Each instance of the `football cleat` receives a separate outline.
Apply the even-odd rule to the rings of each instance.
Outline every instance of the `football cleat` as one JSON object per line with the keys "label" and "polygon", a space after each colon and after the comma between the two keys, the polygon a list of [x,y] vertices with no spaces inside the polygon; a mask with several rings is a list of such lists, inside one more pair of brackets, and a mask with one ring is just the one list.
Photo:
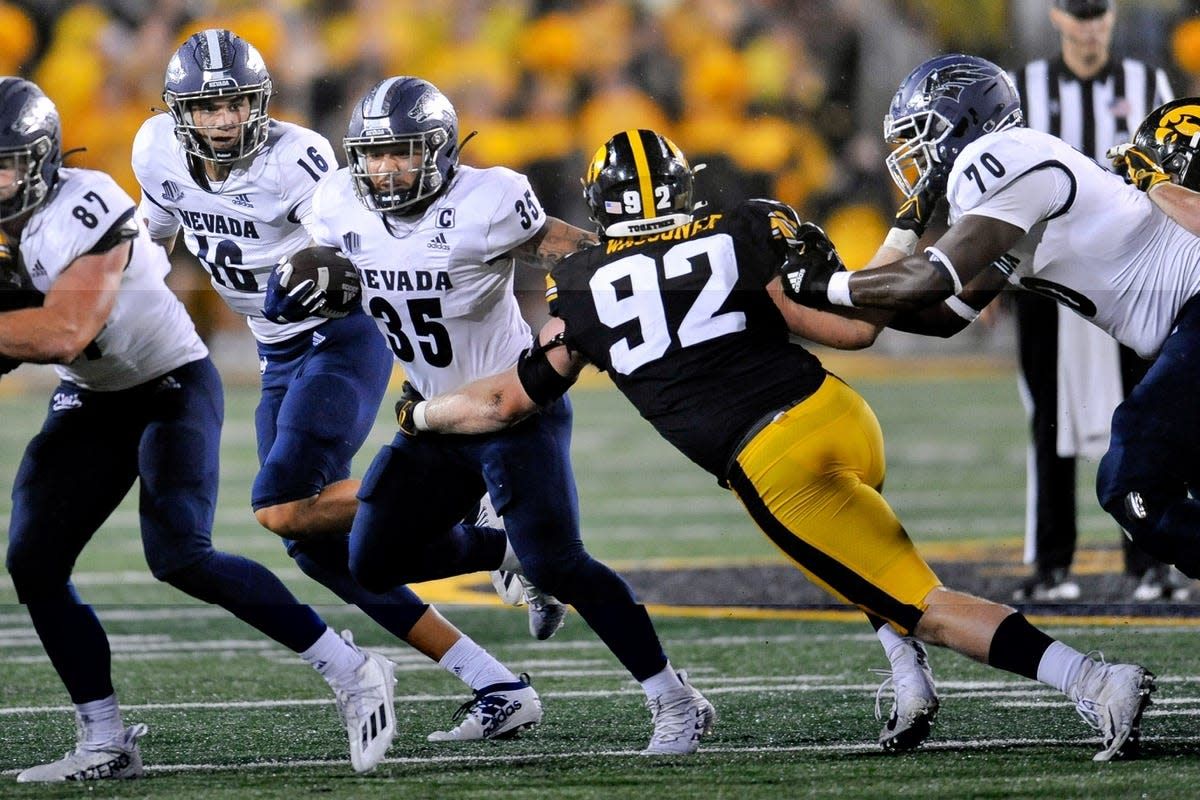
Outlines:
{"label": "football cleat", "polygon": [[492,583],[502,601],[512,606],[528,605],[529,632],[536,640],[543,641],[549,639],[564,625],[568,607],[556,598],[542,591],[520,573],[502,570],[496,570],[491,573]]}
{"label": "football cleat", "polygon": [[879,743],[884,751],[899,752],[915,749],[928,738],[940,706],[925,648],[918,640],[904,636],[901,644],[888,653],[892,666],[892,670],[873,670],[887,676],[876,693],[875,719],[882,719],[881,699],[889,685],[893,693],[892,709],[879,737]]}
{"label": "football cleat", "polygon": [[[567,612],[567,606],[552,595],[542,591],[520,573],[518,561],[510,543],[506,543],[506,551],[500,567],[490,573],[492,585],[503,603],[516,607],[527,604],[530,634],[536,639],[542,641],[549,639],[563,626]],[[476,525],[503,530],[504,524],[494,507],[489,496],[485,495],[481,500]]]}
{"label": "football cleat", "polygon": [[1081,595],[1080,585],[1069,577],[1066,569],[1057,568],[1044,571],[1040,570],[1022,584],[1012,595],[1013,601],[1076,601]]}
{"label": "football cleat", "polygon": [[[338,711],[344,722],[349,741],[352,768],[357,772],[365,773],[375,768],[383,758],[396,733],[394,706],[395,664],[378,653],[360,650],[365,658],[348,684],[334,687]],[[349,631],[342,631],[342,637],[353,646],[352,636]]]}
{"label": "football cleat", "polygon": [[16,780],[22,783],[45,782],[81,781],[108,779],[130,779],[143,777],[143,764],[137,740],[148,732],[145,724],[136,724],[126,728],[120,736],[98,747],[84,747],[82,743],[58,761],[29,768],[18,774]]}
{"label": "football cleat", "polygon": [[476,691],[473,699],[466,702],[453,714],[452,721],[463,720],[449,731],[436,731],[428,735],[427,740],[433,742],[475,741],[487,739],[502,739],[515,738],[523,731],[540,723],[543,713],[541,702],[537,692],[530,686],[528,674],[523,673],[516,682],[494,684]]}
{"label": "football cleat", "polygon": [[1164,564],[1151,567],[1141,577],[1139,583],[1133,592],[1132,599],[1136,602],[1171,601],[1177,602],[1186,601],[1191,594],[1191,580],[1175,567]]}
{"label": "football cleat", "polygon": [[642,755],[687,755],[697,751],[701,738],[711,732],[716,722],[716,710],[701,693],[688,683],[686,672],[681,671],[677,674],[684,685],[646,700],[646,706],[651,711],[654,730],[648,746],[642,751]]}
{"label": "football cleat", "polygon": [[1101,656],[1099,661],[1088,659],[1074,685],[1068,694],[1081,718],[1101,735],[1105,748],[1093,756],[1094,761],[1135,758],[1139,753],[1142,714],[1151,701],[1150,695],[1155,689],[1155,676],[1138,665],[1106,663]]}

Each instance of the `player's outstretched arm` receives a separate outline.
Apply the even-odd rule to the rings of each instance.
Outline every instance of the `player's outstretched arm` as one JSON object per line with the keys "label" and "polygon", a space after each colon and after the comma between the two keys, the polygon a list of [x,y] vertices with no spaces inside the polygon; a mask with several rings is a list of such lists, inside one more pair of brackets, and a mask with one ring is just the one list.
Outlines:
{"label": "player's outstretched arm", "polygon": [[1015,225],[978,214],[967,214],[924,251],[878,267],[847,273],[829,288],[829,300],[836,305],[877,308],[903,312],[913,312],[933,306],[962,291],[1018,242],[1025,232]]}
{"label": "player's outstretched arm", "polygon": [[783,290],[781,278],[775,277],[765,288],[780,311],[790,332],[809,341],[838,349],[855,350],[869,347],[893,315],[888,311],[848,309],[820,310],[800,305],[786,297]]}
{"label": "player's outstretched arm", "polygon": [[79,357],[100,332],[112,311],[125,267],[129,260],[131,244],[126,240],[106,252],[80,256],[67,267],[50,288],[41,307],[17,310],[0,314],[0,354],[26,362],[43,363],[69,363]]}
{"label": "player's outstretched arm", "polygon": [[1200,193],[1177,184],[1169,183],[1159,183],[1151,188],[1147,193],[1151,201],[1174,221],[1194,235],[1200,236]]}
{"label": "player's outstretched arm", "polygon": [[598,243],[598,238],[594,233],[581,229],[554,217],[548,217],[540,230],[525,242],[511,250],[508,255],[527,265],[547,271],[551,269],[565,257],[585,248]]}
{"label": "player's outstretched arm", "polygon": [[[561,339],[565,326],[561,320],[551,319],[539,334],[539,347],[523,358],[521,363],[505,372],[475,381],[449,393],[416,403],[408,410],[411,420],[409,433],[424,431],[459,434],[478,434],[498,431],[515,424],[561,396],[575,381],[585,362],[581,356],[570,352]],[[405,410],[398,412],[401,429],[405,430]]]}

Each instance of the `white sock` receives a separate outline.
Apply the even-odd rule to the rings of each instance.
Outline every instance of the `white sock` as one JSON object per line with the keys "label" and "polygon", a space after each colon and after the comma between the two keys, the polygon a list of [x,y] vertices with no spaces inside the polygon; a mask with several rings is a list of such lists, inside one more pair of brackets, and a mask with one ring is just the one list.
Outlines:
{"label": "white sock", "polygon": [[1056,688],[1070,697],[1070,691],[1080,676],[1082,670],[1089,660],[1087,656],[1059,641],[1054,641],[1047,649],[1038,664],[1037,678],[1040,682]]}
{"label": "white sock", "polygon": [[683,684],[676,672],[668,661],[664,668],[660,672],[641,682],[641,686],[648,698],[654,698],[672,689],[682,688]]}
{"label": "white sock", "polygon": [[365,662],[365,655],[360,651],[335,633],[332,629],[327,627],[325,631],[312,646],[300,654],[303,659],[317,670],[331,685],[340,686],[352,681],[357,670]]}
{"label": "white sock", "polygon": [[82,723],[83,732],[80,744],[86,748],[96,749],[120,736],[124,729],[120,710],[115,693],[105,698],[76,705],[76,711]]}
{"label": "white sock", "polygon": [[496,684],[517,682],[518,678],[505,666],[468,636],[464,635],[439,659],[439,665],[460,679],[474,691]]}
{"label": "white sock", "polygon": [[903,645],[904,638],[892,628],[890,624],[885,624],[875,631],[881,643],[890,661],[894,650],[898,646]]}

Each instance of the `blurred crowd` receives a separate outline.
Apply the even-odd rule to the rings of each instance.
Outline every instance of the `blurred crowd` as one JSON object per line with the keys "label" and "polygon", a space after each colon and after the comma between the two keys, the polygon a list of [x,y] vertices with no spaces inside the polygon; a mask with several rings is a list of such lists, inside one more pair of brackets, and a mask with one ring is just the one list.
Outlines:
{"label": "blurred crowd", "polygon": [[[412,73],[435,82],[456,104],[463,135],[477,130],[462,159],[478,167],[502,164],[527,173],[550,214],[587,227],[579,180],[590,153],[618,129],[647,126],[667,132],[695,162],[708,164],[698,179],[699,194],[715,207],[754,196],[775,196],[825,225],[850,267],[865,262],[885,233],[897,196],[883,168],[882,118],[895,87],[911,67],[935,52],[958,50],[984,55],[1008,68],[1051,51],[1044,0],[514,0],[502,3],[462,0],[99,0],[93,3],[0,0],[0,74],[21,74],[37,81],[61,109],[66,148],[87,148],[68,163],[108,171],[136,198],[140,195],[129,166],[130,144],[140,124],[161,105],[163,71],[172,52],[192,31],[227,26],[262,51],[275,83],[272,116],[305,124],[326,134],[338,151],[353,101],[383,76]],[[1200,0],[1119,0],[1117,51],[1171,69],[1177,92],[1200,91]]]}

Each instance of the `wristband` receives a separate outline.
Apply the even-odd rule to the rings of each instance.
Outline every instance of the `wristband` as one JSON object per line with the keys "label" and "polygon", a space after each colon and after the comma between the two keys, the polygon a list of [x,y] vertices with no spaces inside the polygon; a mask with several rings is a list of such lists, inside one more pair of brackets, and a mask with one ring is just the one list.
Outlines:
{"label": "wristband", "polygon": [[969,323],[978,318],[981,312],[968,304],[956,296],[950,296],[944,301],[948,308],[955,314]]}
{"label": "wristband", "polygon": [[414,405],[412,412],[412,417],[414,426],[417,431],[429,431],[430,429],[426,420],[426,409],[428,402],[423,400]]}
{"label": "wristband", "polygon": [[944,253],[937,248],[932,246],[926,248],[924,252],[934,264],[942,267],[948,274],[952,282],[953,289],[952,293],[956,295],[962,292],[963,286],[961,279],[952,263]]}
{"label": "wristband", "polygon": [[827,298],[831,304],[846,307],[855,307],[850,295],[849,280],[851,273],[847,271],[839,271],[830,276],[827,288]]}
{"label": "wristband", "polygon": [[883,246],[902,252],[906,255],[912,255],[915,251],[919,238],[915,232],[911,230],[896,227],[892,227],[889,231],[883,243]]}

